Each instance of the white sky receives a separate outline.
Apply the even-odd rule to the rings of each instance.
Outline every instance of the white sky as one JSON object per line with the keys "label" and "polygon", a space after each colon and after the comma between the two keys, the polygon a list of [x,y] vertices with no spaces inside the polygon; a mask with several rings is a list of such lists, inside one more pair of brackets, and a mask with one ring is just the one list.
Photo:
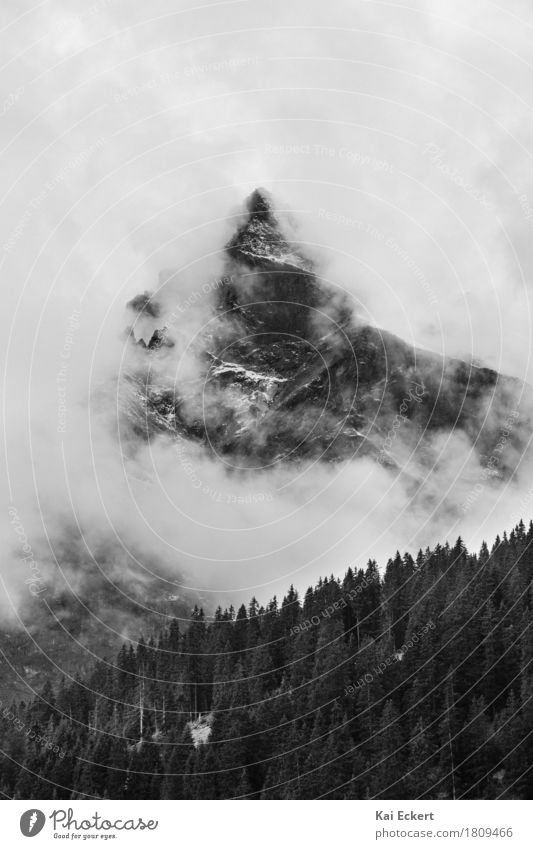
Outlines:
{"label": "white sky", "polygon": [[[288,211],[324,275],[353,294],[355,304],[374,323],[420,345],[449,354],[475,358],[502,371],[531,380],[531,285],[533,262],[533,67],[532,62],[533,10],[527,0],[514,0],[511,10],[491,1],[419,0],[404,3],[367,0],[243,0],[209,3],[121,0],[27,2],[4,0],[0,13],[0,156],[4,188],[0,202],[0,254],[3,300],[0,337],[7,370],[5,431],[10,459],[7,500],[19,506],[37,539],[43,537],[42,506],[53,504],[63,517],[72,510],[71,496],[87,522],[108,522],[106,496],[95,487],[105,469],[113,469],[113,441],[88,432],[87,402],[89,386],[115,372],[123,352],[116,336],[125,324],[124,305],[136,292],[153,288],[162,267],[185,267],[188,286],[219,271],[221,250],[242,199],[257,184],[268,187]],[[342,572],[350,559],[397,548],[398,530],[386,514],[390,534],[377,545],[383,514],[370,521],[364,513],[359,541],[330,557],[323,542],[320,570]],[[259,555],[273,534],[283,547],[292,545],[288,503],[279,500],[268,519],[288,524],[258,535],[241,549],[214,535],[211,550],[261,560],[254,582],[280,562],[273,553],[266,566]],[[57,380],[71,313],[81,312],[69,357],[68,406],[69,432],[63,441],[57,435]],[[303,520],[303,535],[344,498],[345,482]],[[493,535],[512,509],[507,501],[495,521],[479,515],[472,539]],[[309,553],[322,545],[316,534],[289,562],[288,570],[304,568]],[[176,517],[160,506],[157,534],[165,539]],[[418,516],[405,527],[401,545],[420,539]],[[109,470],[110,502],[128,500]],[[187,565],[194,573],[196,539],[192,526]],[[254,510],[242,517],[242,528],[258,522]],[[129,524],[112,514],[108,526],[123,529]]]}

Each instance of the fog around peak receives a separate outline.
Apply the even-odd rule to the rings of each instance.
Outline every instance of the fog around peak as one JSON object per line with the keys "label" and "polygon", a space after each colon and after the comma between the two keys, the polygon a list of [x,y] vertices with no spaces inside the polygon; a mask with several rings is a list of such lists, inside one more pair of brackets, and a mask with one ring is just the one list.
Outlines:
{"label": "fog around peak", "polygon": [[[161,0],[149,7],[100,1],[90,6],[56,1],[35,9],[5,4],[6,99],[0,123],[6,190],[2,200],[3,340],[5,368],[4,436],[6,441],[3,547],[4,609],[14,618],[28,596],[27,567],[7,509],[13,506],[52,597],[58,587],[83,588],[82,574],[116,575],[137,600],[146,582],[156,581],[158,593],[203,594],[210,605],[221,598],[269,597],[292,582],[302,590],[324,572],[341,574],[347,566],[462,535],[474,546],[527,515],[531,505],[529,474],[517,455],[513,479],[494,487],[460,431],[438,433],[432,445],[432,470],[419,493],[368,458],[336,466],[314,464],[299,471],[284,466],[241,477],[193,443],[122,443],[116,421],[120,381],[133,364],[125,327],[146,340],[167,321],[176,347],[154,360],[153,369],[171,381],[198,379],[195,345],[209,323],[218,280],[225,274],[226,246],[248,215],[244,199],[264,185],[282,229],[313,264],[321,280],[349,301],[357,318],[424,348],[530,381],[532,227],[531,124],[524,72],[529,66],[529,32],[520,23],[521,5],[480,15],[480,4],[421,2],[416,7],[335,1],[322,8],[302,3],[219,2],[211,7],[209,34],[200,10]],[[454,462],[438,462],[445,445]],[[487,409],[505,420],[511,411]],[[66,549],[65,536],[80,543]]]}

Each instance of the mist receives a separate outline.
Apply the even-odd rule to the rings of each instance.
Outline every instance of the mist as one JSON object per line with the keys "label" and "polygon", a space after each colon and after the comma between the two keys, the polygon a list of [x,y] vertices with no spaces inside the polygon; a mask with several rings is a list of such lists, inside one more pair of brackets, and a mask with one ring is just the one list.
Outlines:
{"label": "mist", "polygon": [[[14,621],[28,596],[28,545],[49,599],[63,586],[85,597],[94,577],[115,584],[137,605],[174,593],[207,606],[281,595],[292,582],[301,593],[322,574],[342,575],[346,569],[462,536],[474,548],[530,515],[529,459],[506,456],[516,472],[506,484],[492,480],[460,431],[439,434],[432,443],[432,474],[425,474],[404,445],[404,471],[398,476],[366,458],[336,465],[314,463],[240,472],[190,441],[126,442],[116,420],[122,378],[141,360],[125,330],[146,341],[166,323],[175,346],[150,362],[153,376],[177,381],[201,379],[194,345],[209,332],[216,281],[225,273],[224,247],[243,219],[243,199],[259,184],[271,191],[283,222],[324,281],[349,302],[358,319],[397,334],[410,344],[482,364],[530,383],[532,379],[530,286],[533,209],[530,101],[523,71],[528,68],[529,30],[519,22],[523,3],[509,12],[482,1],[471,5],[424,0],[413,7],[335,0],[324,8],[303,3],[218,2],[205,9],[157,0],[149,7],[102,0],[90,5],[53,1],[37,9],[7,1],[3,7],[4,102],[0,122],[6,188],[1,203],[2,235],[5,480],[2,532],[2,611]],[[518,402],[518,417],[528,417],[528,401]],[[105,627],[111,626],[115,607],[105,611]],[[506,417],[489,405],[486,414]],[[402,454],[401,428],[395,449]]]}

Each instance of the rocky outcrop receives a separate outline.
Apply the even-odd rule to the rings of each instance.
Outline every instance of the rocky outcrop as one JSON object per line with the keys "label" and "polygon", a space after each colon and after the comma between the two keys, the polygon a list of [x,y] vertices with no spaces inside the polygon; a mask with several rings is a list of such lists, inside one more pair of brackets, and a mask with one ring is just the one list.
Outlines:
{"label": "rocky outcrop", "polygon": [[[169,387],[132,373],[129,378],[142,412],[135,426],[149,438],[152,433],[180,434],[205,442],[206,450],[230,457],[238,467],[258,467],[307,458],[338,462],[356,456],[369,456],[389,467],[403,467],[414,455],[429,467],[434,460],[431,449],[435,434],[461,432],[482,462],[491,456],[504,428],[509,432],[494,471],[497,476],[510,475],[516,455],[527,443],[532,433],[530,390],[519,381],[491,370],[414,348],[394,335],[357,321],[346,298],[320,279],[302,250],[283,233],[267,192],[257,189],[247,201],[247,218],[226,247],[226,266],[212,306],[214,328],[198,352],[198,380]],[[161,347],[173,344],[164,330],[154,332],[146,355],[158,356]],[[512,413],[512,428],[506,426]]]}

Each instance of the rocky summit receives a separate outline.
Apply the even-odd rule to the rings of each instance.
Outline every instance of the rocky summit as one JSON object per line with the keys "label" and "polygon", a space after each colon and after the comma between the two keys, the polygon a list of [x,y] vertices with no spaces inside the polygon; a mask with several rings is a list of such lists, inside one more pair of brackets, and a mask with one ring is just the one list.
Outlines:
{"label": "rocky summit", "polygon": [[[225,247],[225,269],[212,293],[207,331],[196,340],[196,374],[165,381],[156,359],[178,357],[179,320],[170,330],[161,324],[146,343],[127,330],[136,352],[126,376],[123,408],[125,426],[149,439],[159,434],[186,437],[204,444],[205,450],[239,468],[263,468],[308,460],[335,462],[365,456],[393,469],[408,469],[414,457],[423,466],[432,466],[440,455],[442,442],[434,437],[458,432],[495,477],[508,477],[531,436],[530,391],[521,382],[491,370],[415,348],[394,335],[358,320],[347,295],[321,279],[306,254],[283,230],[268,192],[257,188],[246,202],[246,219]],[[148,306],[150,316],[161,315],[157,297],[144,293],[137,301]],[[490,462],[505,432],[505,450],[499,450],[497,461]]]}

